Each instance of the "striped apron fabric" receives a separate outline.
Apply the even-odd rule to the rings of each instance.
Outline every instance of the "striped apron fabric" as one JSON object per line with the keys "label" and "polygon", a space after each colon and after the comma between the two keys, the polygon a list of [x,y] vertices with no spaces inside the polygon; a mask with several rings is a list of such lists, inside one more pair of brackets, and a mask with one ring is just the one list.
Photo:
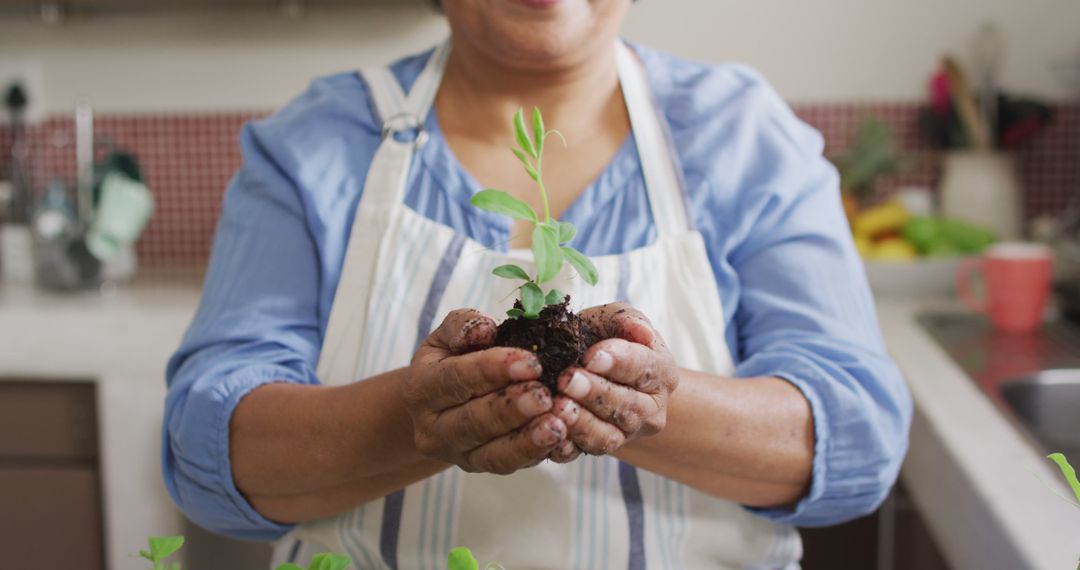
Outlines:
{"label": "striped apron fabric", "polygon": [[[494,561],[511,570],[534,568],[582,569],[703,568],[797,568],[802,546],[795,529],[751,514],[735,503],[713,498],[681,484],[609,457],[584,456],[565,466],[549,462],[506,476],[467,474],[456,467],[339,516],[301,525],[278,543],[275,559],[303,561],[313,553],[328,550],[349,554],[359,569],[442,569],[453,546],[469,546],[483,563]],[[407,365],[419,344],[452,309],[469,307],[502,316],[513,302],[513,283],[490,276],[494,267],[511,262],[532,269],[527,249],[498,253],[406,207],[402,201],[414,150],[424,140],[420,128],[437,91],[449,49],[447,44],[436,50],[408,95],[385,67],[362,72],[387,130],[370,170],[358,209],[317,372],[325,384],[342,385]],[[731,376],[734,366],[725,342],[723,310],[702,237],[690,227],[682,179],[662,115],[656,111],[643,70],[627,45],[617,45],[619,74],[641,160],[658,237],[653,244],[626,253],[592,258],[601,276],[600,284],[591,288],[567,269],[551,284],[570,294],[576,310],[619,300],[628,302],[647,314],[672,349],[681,367]]]}

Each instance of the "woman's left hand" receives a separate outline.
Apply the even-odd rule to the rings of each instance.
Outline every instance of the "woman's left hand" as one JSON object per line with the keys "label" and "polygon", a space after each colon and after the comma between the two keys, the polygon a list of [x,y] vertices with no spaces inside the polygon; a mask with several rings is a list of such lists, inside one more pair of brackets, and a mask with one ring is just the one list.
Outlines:
{"label": "woman's left hand", "polygon": [[558,379],[559,394],[555,400],[553,411],[569,427],[568,440],[575,444],[552,451],[551,460],[558,462],[569,462],[582,452],[594,455],[612,454],[635,438],[658,434],[665,427],[668,398],[678,385],[679,373],[673,356],[659,334],[641,312],[624,303],[615,303],[585,310],[580,314],[593,332],[602,339],[587,351],[584,358],[585,367],[568,368]]}

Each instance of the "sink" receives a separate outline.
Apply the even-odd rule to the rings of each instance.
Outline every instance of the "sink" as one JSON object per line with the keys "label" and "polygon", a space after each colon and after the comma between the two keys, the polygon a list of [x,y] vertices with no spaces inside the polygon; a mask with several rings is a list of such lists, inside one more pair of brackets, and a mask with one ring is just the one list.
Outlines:
{"label": "sink", "polygon": [[1035,332],[1023,334],[1008,333],[995,330],[984,316],[968,313],[925,313],[918,318],[919,323],[964,371],[975,385],[1008,417],[1023,428],[1042,452],[1061,452],[1071,457],[1080,457],[1080,325],[1066,320],[1049,321]]}
{"label": "sink", "polygon": [[1048,451],[1060,451],[1071,457],[1080,457],[1080,368],[1074,369],[1049,370],[1003,384],[1001,394],[1005,403],[1036,440]]}

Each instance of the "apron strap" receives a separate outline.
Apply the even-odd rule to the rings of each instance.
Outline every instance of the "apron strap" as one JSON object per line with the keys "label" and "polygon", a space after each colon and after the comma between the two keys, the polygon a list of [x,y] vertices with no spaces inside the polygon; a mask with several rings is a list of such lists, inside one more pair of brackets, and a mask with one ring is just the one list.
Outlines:
{"label": "apron strap", "polygon": [[[317,375],[325,385],[342,385],[356,381],[356,349],[362,345],[366,323],[367,301],[377,273],[378,250],[388,227],[387,212],[403,199],[408,175],[416,149],[427,141],[423,123],[433,101],[440,82],[449,51],[449,43],[443,43],[431,56],[408,96],[404,94],[398,80],[387,67],[375,67],[361,71],[383,127],[383,140],[372,159],[354,219],[317,367]],[[413,140],[401,140],[401,136],[410,132],[415,132]]]}
{"label": "apron strap", "polygon": [[653,217],[660,237],[677,235],[692,229],[686,201],[685,185],[667,127],[659,112],[643,68],[630,47],[620,40],[616,47],[616,63],[621,85],[641,163]]}

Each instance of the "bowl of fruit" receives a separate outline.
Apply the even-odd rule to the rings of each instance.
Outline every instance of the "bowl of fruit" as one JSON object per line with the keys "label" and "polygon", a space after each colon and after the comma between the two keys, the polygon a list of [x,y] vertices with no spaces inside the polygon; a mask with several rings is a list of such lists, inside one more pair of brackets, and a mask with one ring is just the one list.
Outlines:
{"label": "bowl of fruit", "polygon": [[954,293],[954,280],[957,268],[966,258],[978,255],[997,240],[995,234],[991,231],[963,220],[914,214],[899,200],[894,199],[872,208],[854,213],[850,218],[855,244],[863,258],[869,283],[878,297],[948,297]]}

